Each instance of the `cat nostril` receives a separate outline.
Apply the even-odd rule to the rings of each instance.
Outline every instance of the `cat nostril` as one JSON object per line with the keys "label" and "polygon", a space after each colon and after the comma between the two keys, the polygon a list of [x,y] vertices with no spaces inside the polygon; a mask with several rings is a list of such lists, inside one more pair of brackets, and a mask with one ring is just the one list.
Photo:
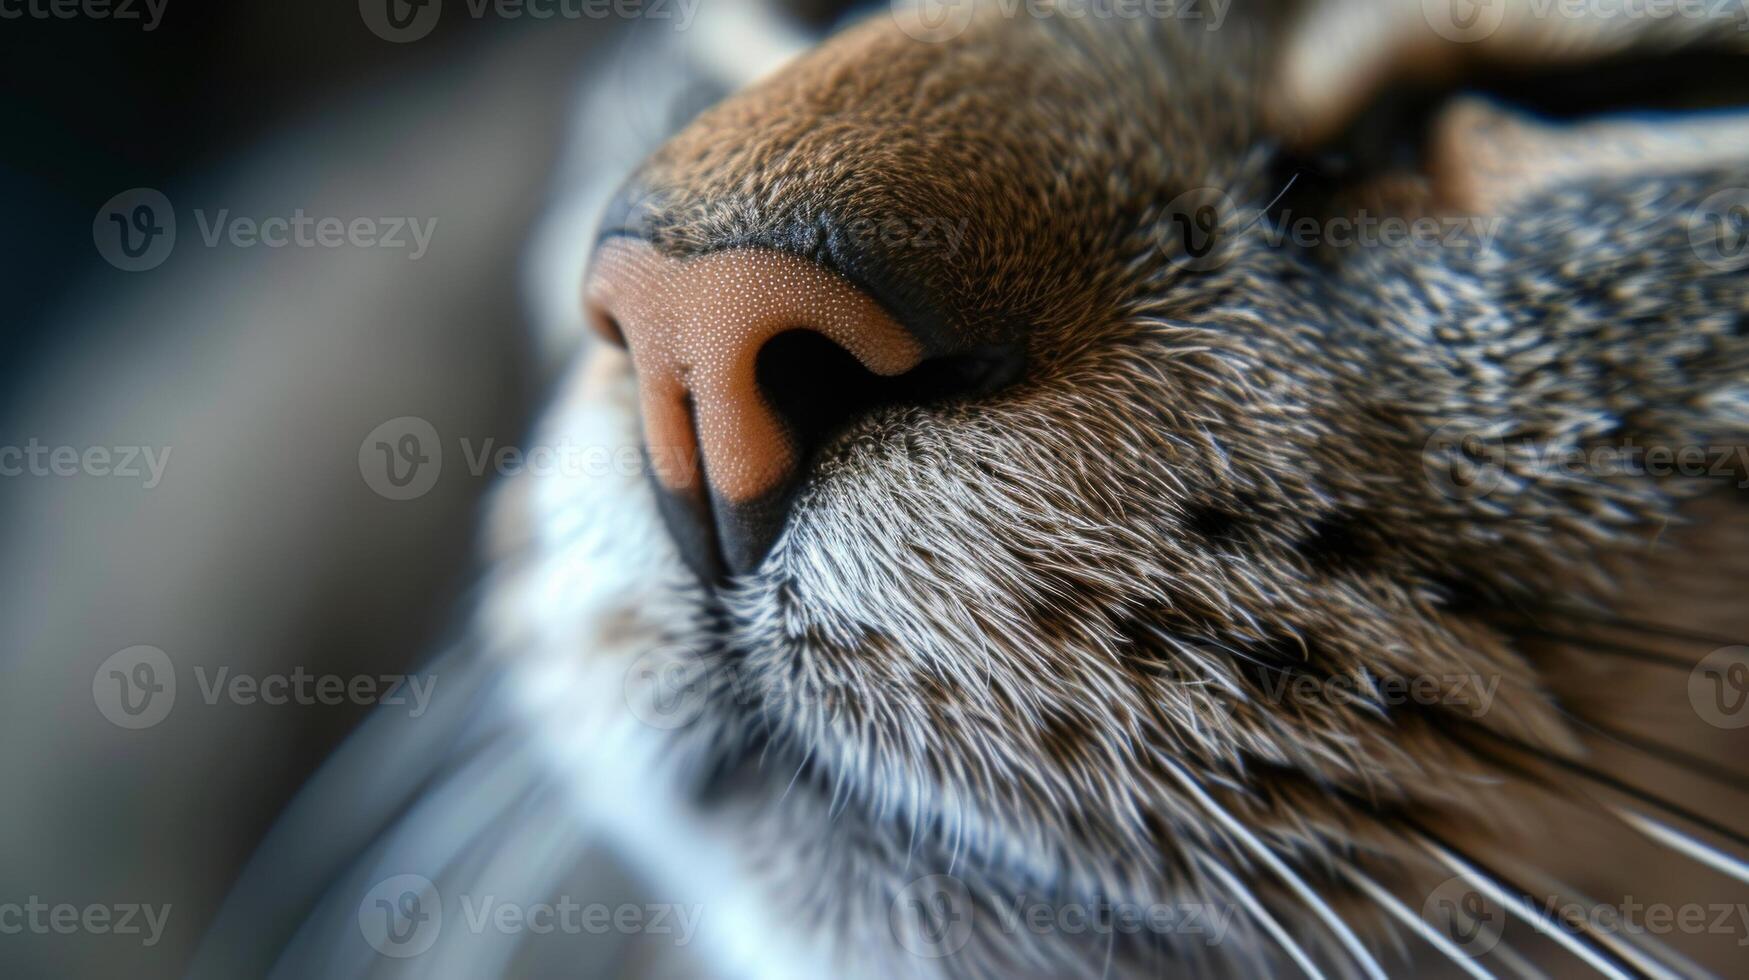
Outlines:
{"label": "cat nostril", "polygon": [[736,249],[684,259],[665,257],[647,242],[621,237],[602,243],[589,280],[589,316],[597,331],[628,346],[636,371],[648,454],[671,529],[693,567],[707,578],[754,569],[780,533],[808,452],[858,411],[908,391],[908,383],[882,384],[914,371],[924,360],[924,346],[869,296],[838,275],[798,257],[769,249]]}

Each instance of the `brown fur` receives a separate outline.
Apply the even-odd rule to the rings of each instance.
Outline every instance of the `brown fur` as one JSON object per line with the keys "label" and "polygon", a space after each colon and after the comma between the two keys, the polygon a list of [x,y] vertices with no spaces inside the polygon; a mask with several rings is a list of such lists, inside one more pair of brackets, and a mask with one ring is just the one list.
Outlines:
{"label": "brown fur", "polygon": [[[1236,17],[1216,35],[1155,21],[1103,23],[985,16],[947,44],[917,43],[878,16],[699,118],[637,173],[638,229],[676,258],[753,245],[785,250],[847,275],[919,333],[963,343],[1024,338],[1028,371],[1016,386],[975,400],[884,410],[856,423],[817,457],[784,536],[759,570],[705,601],[698,656],[732,678],[705,716],[725,806],[744,810],[748,849],[773,855],[772,900],[860,951],[906,880],[952,869],[981,911],[1028,891],[1057,900],[1236,900],[1208,863],[1231,869],[1309,947],[1335,950],[1329,929],[1237,833],[1212,816],[1188,778],[1368,934],[1384,920],[1355,894],[1344,869],[1361,867],[1418,902],[1447,873],[1428,867],[1423,834],[1475,853],[1515,852],[1587,791],[1537,756],[1586,757],[1595,739],[1569,715],[1597,690],[1526,626],[1624,614],[1623,573],[1711,482],[1538,469],[1536,452],[1619,444],[1739,446],[1749,437],[1749,296],[1742,270],[1706,264],[1690,245],[1692,212],[1709,194],[1749,185],[1749,162],[1664,175],[1574,176],[1497,204],[1498,239],[1439,247],[1287,249],[1269,246],[1250,224],[1280,190],[1268,87],[1280,38]],[[1475,677],[1499,682],[1492,710],[1279,697],[1277,681],[1296,677],[1368,687],[1384,679]],[[960,975],[1101,971],[1097,950],[982,934],[941,969]],[[855,217],[966,224],[956,254],[834,235]],[[1181,249],[1185,195],[1216,203],[1220,226],[1213,260]],[[1440,483],[1469,436],[1499,484],[1481,495]],[[1139,971],[1195,952],[1117,940],[1114,962]],[[1258,957],[1270,944],[1259,932],[1227,958]],[[1408,198],[1437,209],[1440,188],[1423,185]]]}

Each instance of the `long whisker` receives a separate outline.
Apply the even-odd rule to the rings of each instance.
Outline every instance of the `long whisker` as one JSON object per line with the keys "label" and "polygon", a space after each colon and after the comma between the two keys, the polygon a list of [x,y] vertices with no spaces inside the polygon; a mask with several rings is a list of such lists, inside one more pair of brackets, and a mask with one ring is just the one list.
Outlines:
{"label": "long whisker", "polygon": [[1560,927],[1541,911],[1524,899],[1492,870],[1459,853],[1417,826],[1409,835],[1441,864],[1470,883],[1498,905],[1511,911],[1534,928],[1612,980],[1626,980],[1635,974],[1611,952],[1594,941],[1587,941]]}
{"label": "long whisker", "polygon": [[1217,803],[1182,765],[1168,756],[1160,753],[1157,757],[1176,776],[1189,794],[1218,822],[1237,838],[1309,907],[1335,935],[1365,973],[1376,980],[1385,980],[1386,975],[1369,952],[1339,915],[1253,833]]}
{"label": "long whisker", "polygon": [[1494,975],[1477,963],[1446,936],[1426,922],[1395,896],[1372,879],[1353,867],[1347,867],[1345,871],[1350,880],[1364,893],[1402,925],[1420,936],[1444,955],[1457,967],[1478,980],[1494,980]]}
{"label": "long whisker", "polygon": [[812,746],[810,746],[789,782],[778,802],[782,803],[793,789],[797,781],[811,759],[813,752]]}
{"label": "long whisker", "polygon": [[1749,849],[1749,839],[1709,818],[1594,768],[1559,754],[1539,750],[1511,737],[1485,729],[1475,728],[1491,737],[1532,757],[1581,777],[1595,784],[1630,797],[1642,803],[1701,828],[1742,848]]}
{"label": "long whisker", "polygon": [[1661,822],[1625,808],[1605,805],[1613,814],[1633,828],[1656,842],[1660,843],[1745,884],[1749,884],[1749,863],[1708,845]]}
{"label": "long whisker", "polygon": [[1199,859],[1206,871],[1219,880],[1225,889],[1231,892],[1243,907],[1276,942],[1305,975],[1316,980],[1326,980],[1323,972],[1318,968],[1305,951],[1262,905],[1253,892],[1228,870],[1208,855],[1198,854]]}
{"label": "long whisker", "polygon": [[[1660,980],[1683,980],[1683,974],[1673,971],[1667,964],[1673,964],[1691,976],[1707,976],[1706,972],[1665,944],[1650,935],[1641,934],[1636,937],[1638,942],[1631,942],[1618,932],[1600,926],[1594,927],[1589,920],[1579,920],[1563,915],[1571,927],[1582,930],[1640,971]],[[1551,895],[1564,896],[1594,912],[1600,905],[1586,895],[1567,885],[1539,876]]]}

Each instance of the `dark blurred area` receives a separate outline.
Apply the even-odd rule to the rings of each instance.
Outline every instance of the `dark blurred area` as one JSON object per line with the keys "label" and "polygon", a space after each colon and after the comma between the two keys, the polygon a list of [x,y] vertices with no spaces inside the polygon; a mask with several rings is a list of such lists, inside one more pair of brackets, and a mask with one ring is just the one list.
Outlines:
{"label": "dark blurred area", "polygon": [[8,138],[0,161],[0,203],[11,218],[0,231],[0,246],[11,304],[0,362],[21,370],[48,340],[48,322],[66,306],[65,295],[102,266],[89,235],[91,217],[110,195],[134,186],[177,187],[224,166],[248,146],[291,122],[352,102],[379,98],[399,82],[476,49],[497,34],[530,26],[462,16],[441,17],[429,35],[412,44],[390,44],[370,32],[353,0],[320,0],[291,4],[205,0],[163,0],[157,19],[143,0],[107,17],[22,16],[0,21],[0,120]]}
{"label": "dark blurred area", "polygon": [[[395,44],[371,32],[357,0],[275,3],[184,0],[63,6],[9,2],[0,18],[0,196],[5,293],[0,445],[155,448],[165,456],[161,481],[36,473],[0,480],[0,672],[0,783],[9,802],[0,824],[0,903],[163,904],[172,910],[160,941],[48,929],[0,935],[0,976],[179,976],[238,868],[290,796],[371,706],[353,701],[272,706],[203,699],[197,681],[215,672],[371,676],[408,670],[441,644],[467,595],[479,503],[493,481],[460,465],[456,440],[517,442],[545,379],[531,336],[524,262],[532,226],[545,207],[582,74],[613,22],[473,16],[456,1],[425,37]],[[240,248],[204,241],[196,213],[248,216],[410,217],[435,229],[427,255],[366,248]],[[360,477],[360,444],[376,426],[403,415],[429,420],[451,451],[449,468],[418,500],[387,500]],[[139,645],[165,650],[180,686],[175,712],[139,732],[109,724],[94,706],[93,675],[113,653]],[[113,267],[94,246],[94,220],[112,197],[132,188],[156,188],[174,203],[180,235],[167,261],[140,273]]]}

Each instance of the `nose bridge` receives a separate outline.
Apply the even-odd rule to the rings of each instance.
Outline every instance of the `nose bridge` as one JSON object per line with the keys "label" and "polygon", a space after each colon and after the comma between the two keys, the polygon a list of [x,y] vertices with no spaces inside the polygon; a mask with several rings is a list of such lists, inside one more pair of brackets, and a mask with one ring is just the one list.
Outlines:
{"label": "nose bridge", "polygon": [[[758,353],[770,339],[789,330],[814,330],[850,353],[875,375],[900,375],[923,360],[923,346],[875,301],[844,278],[795,255],[764,248],[739,248],[686,258],[667,257],[643,240],[613,237],[599,247],[589,285],[589,304],[595,328],[629,347],[639,384],[647,444],[658,480],[668,491],[697,500],[705,493],[730,507],[752,505],[784,491],[799,468],[799,448],[759,388],[757,376]],[[700,461],[708,486],[698,477]]]}

